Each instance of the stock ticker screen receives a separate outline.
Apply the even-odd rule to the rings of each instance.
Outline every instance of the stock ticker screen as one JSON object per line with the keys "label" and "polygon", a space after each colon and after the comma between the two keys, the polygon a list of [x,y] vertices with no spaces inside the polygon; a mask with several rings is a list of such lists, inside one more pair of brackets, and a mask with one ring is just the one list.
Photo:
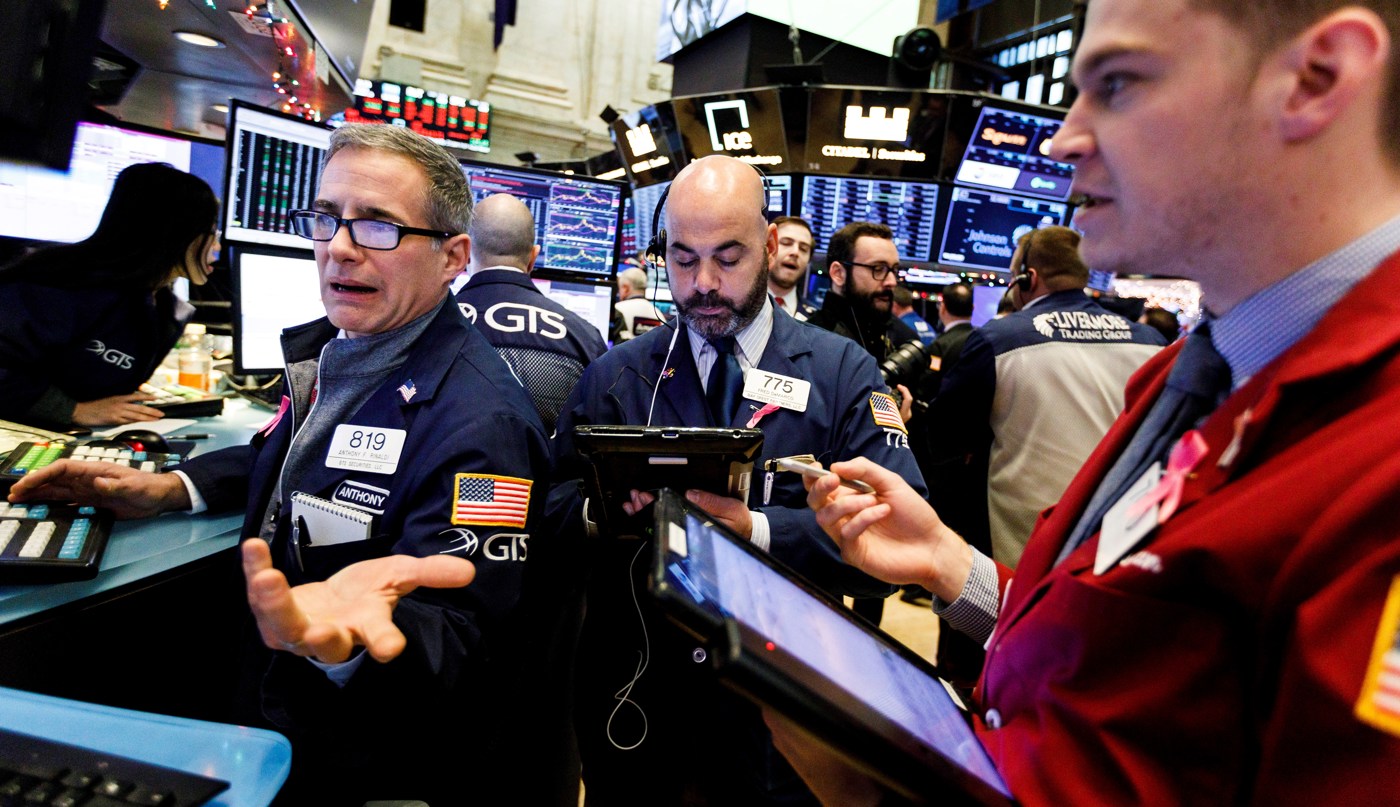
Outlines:
{"label": "stock ticker screen", "polygon": [[807,175],[803,181],[801,216],[812,225],[816,250],[824,252],[832,235],[847,223],[858,221],[873,221],[885,224],[893,230],[895,243],[902,260],[929,261],[935,227],[938,187],[935,183],[885,179]]}
{"label": "stock ticker screen", "polygon": [[229,160],[224,198],[224,239],[233,242],[306,249],[310,243],[291,232],[287,214],[290,210],[310,208],[315,199],[320,164],[329,144],[330,132],[324,125],[310,123],[235,102],[231,112],[228,142]]}
{"label": "stock ticker screen", "polygon": [[610,276],[615,265],[622,211],[623,184],[549,171],[519,169],[465,161],[463,167],[476,201],[497,193],[509,193],[524,202],[534,216],[537,242],[542,248],[538,264],[541,268],[599,276]]}
{"label": "stock ticker screen", "polygon": [[358,79],[354,88],[355,105],[344,112],[347,123],[373,122],[400,125],[448,146],[483,153],[490,151],[490,103],[392,82]]}

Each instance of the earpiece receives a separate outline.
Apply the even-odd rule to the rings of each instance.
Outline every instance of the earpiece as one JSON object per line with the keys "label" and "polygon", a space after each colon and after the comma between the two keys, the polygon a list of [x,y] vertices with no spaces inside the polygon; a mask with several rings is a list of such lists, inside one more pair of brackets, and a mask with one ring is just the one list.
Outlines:
{"label": "earpiece", "polygon": [[1010,282],[1023,293],[1030,292],[1033,280],[1029,272],[1025,268],[1030,256],[1038,230],[1032,230],[1025,242],[1025,249],[1020,251],[1020,260],[1011,269],[1013,276]]}

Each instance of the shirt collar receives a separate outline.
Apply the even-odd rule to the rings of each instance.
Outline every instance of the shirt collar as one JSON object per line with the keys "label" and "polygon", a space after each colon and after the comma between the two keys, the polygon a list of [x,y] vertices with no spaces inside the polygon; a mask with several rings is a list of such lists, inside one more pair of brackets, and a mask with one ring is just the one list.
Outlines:
{"label": "shirt collar", "polygon": [[[734,334],[736,345],[736,357],[744,367],[756,367],[761,358],[772,333],[774,309],[771,301],[765,296],[763,306],[752,322]],[[706,339],[696,334],[696,338],[690,339],[690,345],[697,367],[702,366],[701,357],[703,353],[713,357],[714,349]]]}
{"label": "shirt collar", "polygon": [[1400,216],[1365,235],[1248,297],[1211,325],[1214,346],[1230,366],[1233,388],[1238,388],[1313,329],[1331,307],[1390,255],[1400,250]]}

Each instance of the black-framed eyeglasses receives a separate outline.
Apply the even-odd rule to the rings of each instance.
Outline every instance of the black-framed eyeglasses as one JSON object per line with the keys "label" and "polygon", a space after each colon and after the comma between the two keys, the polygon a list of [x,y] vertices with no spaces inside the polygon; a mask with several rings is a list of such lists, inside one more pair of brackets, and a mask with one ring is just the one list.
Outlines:
{"label": "black-framed eyeglasses", "polygon": [[889,265],[881,263],[879,264],[871,264],[852,261],[848,261],[849,265],[864,267],[868,269],[875,281],[882,281],[892,273],[898,274],[902,268],[899,264]]}
{"label": "black-framed eyeglasses", "polygon": [[366,249],[379,250],[392,250],[397,248],[405,235],[418,235],[436,238],[451,238],[455,233],[406,226],[375,219],[350,219],[337,217],[323,212],[308,210],[296,210],[289,213],[292,228],[297,235],[318,242],[330,242],[342,226],[348,227],[351,241],[356,245]]}

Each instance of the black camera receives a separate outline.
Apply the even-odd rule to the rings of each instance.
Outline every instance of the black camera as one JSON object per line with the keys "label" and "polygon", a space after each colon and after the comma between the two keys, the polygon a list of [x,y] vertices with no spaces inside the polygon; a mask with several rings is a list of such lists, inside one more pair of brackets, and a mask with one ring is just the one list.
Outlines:
{"label": "black camera", "polygon": [[880,365],[880,370],[886,384],[893,390],[900,383],[912,389],[929,369],[930,355],[925,345],[918,338],[905,343],[888,355]]}

